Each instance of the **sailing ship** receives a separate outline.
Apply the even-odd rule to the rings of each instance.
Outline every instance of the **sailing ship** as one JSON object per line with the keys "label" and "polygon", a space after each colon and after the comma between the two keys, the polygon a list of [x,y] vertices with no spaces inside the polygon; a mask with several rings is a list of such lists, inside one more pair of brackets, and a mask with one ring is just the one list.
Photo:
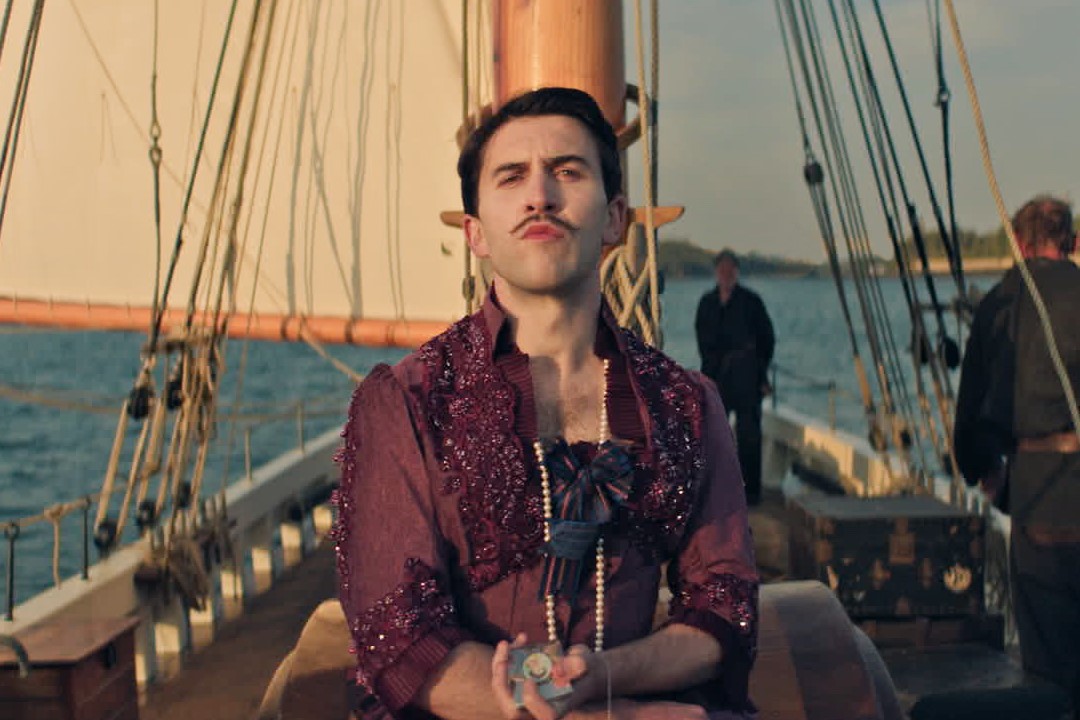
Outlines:
{"label": "sailing ship", "polygon": [[[656,228],[681,216],[682,208],[657,205],[658,61],[657,2],[628,14],[619,0],[439,0],[350,3],[253,0],[201,4],[137,0],[34,2],[8,3],[1,27],[0,89],[13,100],[0,156],[0,323],[42,327],[121,330],[145,334],[127,398],[116,409],[117,427],[100,490],[10,522],[5,536],[13,549],[23,529],[83,521],[83,572],[16,606],[10,590],[0,633],[16,635],[48,623],[107,616],[139,617],[133,673],[141,683],[172,675],[189,649],[210,643],[218,626],[242,612],[245,598],[267,589],[281,569],[296,564],[330,525],[325,501],[337,475],[330,458],[339,441],[332,430],[215,492],[207,478],[210,447],[224,438],[222,381],[244,351],[235,345],[250,339],[306,343],[349,378],[360,374],[335,357],[336,344],[413,347],[479,304],[486,273],[461,240],[458,183],[453,171],[461,139],[494,106],[524,89],[569,84],[594,94],[640,171],[627,241],[604,260],[605,289],[618,318],[655,344],[662,344]],[[869,444],[787,411],[769,414],[768,474],[779,479],[795,460],[822,469],[861,494],[885,494],[939,471],[912,465],[908,451],[920,420],[880,411],[863,395],[872,440]],[[628,83],[624,26],[633,26],[636,77]],[[781,27],[794,31],[793,19],[781,10]],[[933,425],[941,432],[948,410]]]}

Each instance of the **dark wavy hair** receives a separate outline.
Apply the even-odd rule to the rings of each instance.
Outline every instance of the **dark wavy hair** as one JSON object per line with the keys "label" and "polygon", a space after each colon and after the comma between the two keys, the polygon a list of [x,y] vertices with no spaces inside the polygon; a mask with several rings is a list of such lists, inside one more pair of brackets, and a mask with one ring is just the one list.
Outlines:
{"label": "dark wavy hair", "polygon": [[581,90],[558,87],[550,87],[527,92],[510,100],[484,121],[471,133],[460,154],[457,169],[460,180],[463,207],[467,214],[476,216],[478,211],[478,185],[486,145],[497,130],[512,119],[543,116],[567,116],[582,123],[595,141],[599,156],[605,193],[609,201],[622,191],[622,175],[615,132],[592,97]]}

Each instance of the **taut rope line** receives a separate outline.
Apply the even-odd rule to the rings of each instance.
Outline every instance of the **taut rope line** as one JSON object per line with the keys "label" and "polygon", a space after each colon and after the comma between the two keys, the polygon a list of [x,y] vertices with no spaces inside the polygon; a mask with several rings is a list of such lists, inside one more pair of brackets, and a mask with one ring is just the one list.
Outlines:
{"label": "taut rope line", "polygon": [[1072,420],[1074,432],[1080,435],[1080,413],[1073,388],[1056,342],[1048,313],[1037,287],[1026,265],[1007,211],[992,163],[985,125],[970,65],[960,29],[953,0],[945,0],[953,38],[964,77],[978,136],[981,155],[990,190],[1007,236],[1016,265],[1032,299],[1047,341],[1048,351],[1062,387]]}

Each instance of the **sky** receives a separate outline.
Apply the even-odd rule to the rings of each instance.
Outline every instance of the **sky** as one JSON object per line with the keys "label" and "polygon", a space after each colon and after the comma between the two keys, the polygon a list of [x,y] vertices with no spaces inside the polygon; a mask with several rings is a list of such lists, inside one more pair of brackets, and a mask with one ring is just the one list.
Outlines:
{"label": "sky", "polygon": [[[821,261],[825,255],[802,174],[802,146],[774,3],[770,0],[667,0],[660,3],[659,204],[687,206],[685,217],[661,231],[661,237],[688,237],[698,245]],[[1009,214],[1033,194],[1049,192],[1076,201],[1080,196],[1080,147],[1073,134],[1080,115],[1080,64],[1076,40],[1080,25],[1080,0],[954,0],[984,114],[993,162]],[[939,197],[944,197],[940,114],[934,103],[937,92],[927,0],[884,0],[882,5]],[[972,113],[948,24],[943,26],[946,83],[950,86],[957,221],[960,227],[986,233],[1000,225],[982,165]],[[856,0],[901,156],[901,162],[925,228],[933,216],[885,54],[870,0]],[[828,55],[856,174],[870,182],[869,166],[857,119],[838,54]],[[863,182],[860,192],[875,252],[892,256],[874,186]],[[628,78],[636,77],[633,0],[625,4]],[[821,32],[831,52],[836,45],[826,0],[813,0]],[[631,194],[640,196],[640,147],[631,147]]]}

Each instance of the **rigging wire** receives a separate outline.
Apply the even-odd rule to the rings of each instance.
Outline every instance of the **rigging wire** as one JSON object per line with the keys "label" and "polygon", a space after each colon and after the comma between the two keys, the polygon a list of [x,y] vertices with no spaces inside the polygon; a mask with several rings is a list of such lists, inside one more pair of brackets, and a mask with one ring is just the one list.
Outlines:
{"label": "rigging wire", "polygon": [[955,180],[952,162],[952,150],[950,112],[951,92],[947,83],[944,65],[944,50],[942,40],[942,30],[940,0],[926,0],[932,31],[931,43],[935,59],[934,63],[938,86],[934,104],[940,108],[942,135],[942,149],[949,229],[955,253],[957,290],[962,302],[966,302],[967,296],[961,248],[961,239],[956,219]]}
{"label": "rigging wire", "polygon": [[4,48],[6,43],[7,33],[9,28],[9,24],[13,8],[13,4],[14,0],[7,0],[2,20],[0,20],[0,58],[2,58]]}
{"label": "rigging wire", "polygon": [[[947,258],[953,278],[961,295],[965,296],[965,286],[956,238],[946,226],[941,207],[936,194],[923,147],[916,124],[889,32],[879,0],[873,0],[873,5],[901,99],[926,187],[931,207],[938,229],[943,248]],[[947,121],[947,98],[942,105],[944,116]],[[939,69],[939,94],[943,78],[943,70]],[[928,289],[932,297],[936,294],[933,289]],[[950,155],[946,151],[947,163]]]}
{"label": "rigging wire", "polygon": [[183,234],[198,172],[197,171],[203,152],[209,128],[211,114],[215,101],[237,7],[239,0],[232,0],[223,35],[222,44],[214,74],[202,128],[200,132],[191,174],[183,198],[177,232],[171,259],[161,294],[157,303],[158,315],[153,324],[148,343],[148,348],[155,349],[160,334],[165,309],[168,304],[168,297],[183,244]]}
{"label": "rigging wire", "polygon": [[[929,265],[929,261],[915,205],[911,197],[903,175],[895,142],[888,124],[878,84],[875,79],[864,37],[852,0],[846,0],[847,11],[857,43],[870,95],[869,104],[879,118],[881,131],[888,151],[888,157],[894,170],[898,188],[903,200],[914,246],[920,260],[936,323],[938,338],[938,352],[943,357],[960,354],[954,342],[949,338],[941,304]],[[945,395],[951,404],[953,395],[948,373],[943,373],[942,379]],[[931,360],[933,352],[926,352],[927,360]],[[921,345],[916,352],[921,355],[924,351]],[[925,177],[929,185],[929,175]],[[919,338],[917,342],[921,344],[923,340]]]}
{"label": "rigging wire", "polygon": [[[830,10],[861,129],[894,257],[912,328],[912,344],[909,348],[918,403],[927,427],[931,428],[931,435],[936,438],[936,426],[930,413],[920,364],[915,353],[917,348],[922,348],[926,335],[925,326],[920,309],[917,285],[912,278],[910,255],[905,244],[901,242],[903,221],[897,201],[893,172],[900,173],[889,165],[882,132],[883,119],[878,113],[869,111],[873,108],[872,95],[868,87],[866,64],[851,61],[858,44],[847,6],[844,6],[845,22],[850,36],[850,47],[844,40],[834,3],[830,1]],[[857,84],[852,69],[857,67],[859,80]],[[872,133],[867,129],[868,119]]]}
{"label": "rigging wire", "polygon": [[[866,74],[864,64],[854,63],[859,69],[863,87],[862,94],[855,81],[850,54],[841,29],[834,1],[830,0],[830,10],[853,101],[859,120],[880,203],[885,217],[888,235],[894,254],[909,315],[918,337],[922,337],[922,320],[918,310],[918,298],[917,291],[908,273],[909,264],[900,239],[900,222],[896,204],[892,174],[881,149],[881,131],[882,119],[875,113],[870,113],[870,121],[874,129],[874,136],[880,157],[876,154],[867,129],[867,117],[861,97],[870,97],[865,84]],[[915,375],[919,400],[923,399],[921,377],[916,364]],[[892,203],[891,211],[883,191],[883,182],[889,186]],[[845,7],[845,15],[852,38],[851,48],[856,46],[853,30]],[[866,108],[872,107],[872,102],[867,99]],[[898,355],[894,347],[893,352]]]}
{"label": "rigging wire", "polygon": [[304,73],[300,89],[300,95],[294,116],[302,119],[297,123],[293,147],[293,160],[289,202],[288,247],[286,256],[287,280],[287,305],[294,313],[298,307],[296,284],[297,266],[296,252],[297,234],[297,210],[299,206],[299,172],[302,165],[302,155],[304,147],[305,124],[303,120],[308,111],[313,80],[314,49],[316,24],[311,21],[311,13],[309,10],[309,29],[305,57]]}
{"label": "rigging wire", "polygon": [[[869,238],[869,232],[858,191],[850,156],[841,126],[830,72],[824,58],[823,45],[815,14],[805,0],[803,6],[809,32],[813,39],[812,48],[817,48],[817,57],[821,57],[819,79],[827,111],[826,118],[832,118],[831,132],[838,150],[838,164],[841,171],[841,187],[848,193],[847,206],[853,231],[852,239],[861,259],[868,297],[880,328],[880,336],[892,381],[897,386],[896,405],[903,425],[896,433],[901,446],[912,445],[919,456],[921,467],[926,468],[926,459],[911,407],[911,398],[894,334]],[[842,34],[837,31],[841,54],[845,53]],[[917,388],[917,397],[921,405],[924,400],[920,384]],[[835,6],[830,2],[831,14],[835,22]],[[854,99],[858,107],[857,94]]]}
{"label": "rigging wire", "polygon": [[[885,121],[880,107],[875,107],[875,95],[870,84],[872,70],[868,56],[863,56],[863,62],[856,62],[862,87],[857,83],[834,3],[830,0],[830,7],[836,32],[874,178],[880,204],[884,215],[913,329],[914,342],[912,346],[913,372],[916,383],[918,403],[939,459],[943,458],[944,469],[959,483],[959,473],[951,453],[951,391],[941,380],[948,377],[941,365],[941,356],[925,352],[944,433],[944,443],[923,386],[922,365],[923,344],[926,333],[916,287],[910,272],[910,261],[905,247],[901,240],[901,224],[892,177],[893,171],[902,183],[899,166],[890,168],[884,146]],[[851,37],[852,54],[859,43],[854,7],[849,3],[844,6],[846,26]],[[867,125],[868,113],[873,127],[874,138],[873,143]],[[872,112],[865,113],[861,97],[865,98],[866,107]],[[885,183],[889,190],[889,199],[886,198]]]}
{"label": "rigging wire", "polygon": [[[882,153],[882,168],[891,168],[891,173],[885,173],[890,189],[894,187],[900,190],[914,244],[922,262],[922,271],[927,283],[937,322],[937,333],[943,348],[946,340],[944,319],[931,274],[914,202],[910,198],[900,161],[881,99],[859,20],[851,0],[847,0],[844,6],[854,48],[860,59],[859,65],[867,99],[866,106],[871,111],[880,148],[883,137],[883,146],[889,150]],[[895,211],[892,216],[896,226],[898,243],[901,213]],[[913,313],[918,313],[918,304],[912,284],[913,293],[911,299]],[[913,315],[913,323],[920,328],[921,317]],[[917,344],[917,352],[922,353],[921,344]],[[916,343],[922,343],[922,337],[918,337]],[[891,185],[894,176],[895,186]],[[895,210],[895,198],[892,204]]]}
{"label": "rigging wire", "polygon": [[[405,29],[404,4],[398,2],[394,7],[397,12],[397,29],[390,32],[388,38],[394,40],[388,47],[389,57],[392,44],[396,44],[396,58],[391,59],[388,65],[388,72],[392,73],[391,82],[391,100],[387,113],[387,136],[390,140],[389,146],[394,150],[390,166],[393,170],[391,185],[387,192],[388,216],[391,221],[391,230],[389,234],[389,247],[391,279],[391,291],[395,294],[394,303],[398,319],[405,317],[405,297],[401,250],[401,190],[402,100],[404,80],[404,65]],[[390,28],[395,28],[392,20]]]}
{"label": "rigging wire", "polygon": [[[875,309],[867,295],[864,263],[860,250],[853,242],[850,221],[845,210],[845,202],[848,197],[837,185],[838,171],[834,171],[832,145],[826,139],[825,131],[826,125],[818,102],[809,68],[810,63],[803,43],[794,0],[785,0],[792,38],[815,123],[819,142],[822,147],[831,189],[838,207],[838,217],[849,255],[853,281],[867,333],[867,338],[875,364],[876,376],[886,416],[889,422],[895,445],[903,454],[907,452],[896,420],[898,412],[892,389],[892,368],[883,348]],[[840,139],[834,132],[831,137],[835,140]]]}
{"label": "rigging wire", "polygon": [[993,166],[986,129],[966,50],[963,41],[953,0],[944,0],[948,15],[952,34],[964,77],[979,140],[980,151],[990,189],[1009,242],[1017,268],[1030,294],[1044,333],[1052,363],[1061,385],[1073,424],[1073,431],[1080,435],[1080,410],[1077,405],[1076,396],[1060,353],[1046,307],[1038,288],[1026,264],[1006,209]]}
{"label": "rigging wire", "polygon": [[375,71],[374,49],[376,42],[379,16],[382,6],[381,0],[374,0],[365,5],[363,54],[361,68],[356,126],[356,154],[351,160],[353,170],[349,198],[349,207],[351,226],[352,253],[350,303],[353,315],[361,315],[363,282],[360,266],[360,248],[363,240],[362,223],[364,212],[364,196],[367,185],[367,153],[372,103],[371,99]]}
{"label": "rigging wire", "polygon": [[[652,110],[653,98],[646,84],[645,53],[641,0],[634,1],[635,24],[635,43],[637,62],[637,73],[640,95],[639,106],[642,122],[641,144],[645,186],[645,225],[647,253],[650,269],[655,267],[654,257],[655,253],[656,233],[654,214],[655,194],[653,185]],[[650,299],[655,331],[659,333],[659,325],[657,316],[658,302],[656,295],[657,287],[656,282],[650,282]]]}
{"label": "rigging wire", "polygon": [[860,391],[861,400],[868,425],[868,430],[872,446],[879,450],[884,448],[884,440],[879,427],[875,403],[860,352],[838,258],[836,242],[827,196],[823,189],[823,171],[814,154],[810,139],[804,110],[795,74],[787,28],[784,20],[780,0],[773,0],[777,17],[804,150],[804,176],[809,192],[844,319]]}
{"label": "rigging wire", "polygon": [[[242,400],[250,347],[250,329],[254,316],[255,299],[260,280],[270,211],[275,183],[286,115],[284,109],[288,94],[287,88],[281,95],[281,111],[273,109],[269,111],[258,158],[251,196],[256,196],[261,181],[265,155],[270,135],[270,118],[277,118],[278,122],[265,202],[263,206],[262,223],[259,235],[246,316],[247,320],[241,352],[233,403],[238,404]],[[278,56],[269,103],[274,109],[284,66],[286,79],[291,77],[299,33],[298,6],[296,2],[291,2],[285,18],[282,40],[284,46],[289,35],[289,27],[293,29],[286,66],[283,54]],[[244,232],[244,242],[239,253],[236,271],[237,277],[243,277],[250,230],[254,215],[254,202]],[[227,482],[230,458],[237,427],[236,422],[230,422],[225,447],[225,460],[221,483],[222,489]],[[297,10],[297,18],[292,14]],[[267,43],[271,37],[268,32]]]}
{"label": "rigging wire", "polygon": [[160,141],[162,131],[158,115],[157,88],[159,55],[158,51],[159,29],[159,0],[154,0],[153,21],[153,42],[151,84],[151,119],[150,132],[151,146],[148,154],[153,169],[153,201],[155,232],[155,273],[151,317],[156,318],[159,312],[158,304],[161,286],[162,240],[160,169],[163,156]]}
{"label": "rigging wire", "polygon": [[0,195],[0,230],[2,230],[16,158],[22,123],[34,62],[45,0],[36,0],[27,32],[22,55],[15,96],[5,133],[3,148],[0,152],[0,172],[3,176],[3,189]]}
{"label": "rigging wire", "polygon": [[[224,362],[225,333],[227,320],[222,317],[225,290],[233,276],[237,227],[250,158],[254,124],[257,119],[277,3],[271,2],[266,13],[262,1],[256,1],[244,51],[213,194],[215,198],[219,197],[222,209],[217,216],[217,226],[213,232],[215,249],[211,256],[216,260],[218,253],[216,248],[223,234],[227,240],[211,313],[211,283],[207,283],[206,313],[214,318],[211,330],[196,348],[204,353],[187,370],[193,386],[186,397],[195,399],[191,412],[182,414],[181,419],[199,423],[199,447],[191,484],[191,498],[199,500],[209,451],[209,443],[215,418],[218,389],[219,366]],[[232,158],[235,153],[240,115],[250,78],[250,70],[257,43],[260,23],[265,36],[254,82],[254,92],[242,155],[236,174],[234,197],[228,216],[228,227],[222,234],[222,227],[226,221],[224,209],[228,187],[233,170]],[[195,289],[199,285],[210,232],[209,228],[204,236],[194,279]],[[191,332],[194,288],[186,328]],[[177,508],[175,503],[170,523],[175,523]],[[215,276],[212,266],[210,276]]]}
{"label": "rigging wire", "polygon": [[[657,191],[651,181],[655,174],[656,156],[649,139],[655,135],[655,119],[652,114],[656,106],[655,90],[645,85],[645,63],[644,36],[640,0],[635,1],[635,45],[637,64],[638,87],[629,86],[631,99],[636,100],[641,131],[638,137],[642,144],[645,203],[644,241],[646,252],[644,264],[638,257],[636,228],[630,228],[634,235],[608,253],[600,268],[601,281],[618,323],[636,330],[646,342],[658,346],[662,344],[659,297],[659,282],[654,215]],[[650,30],[651,54],[650,76],[659,77],[657,52],[659,31],[656,24]],[[650,7],[650,17],[658,17],[658,9]],[[647,288],[648,294],[646,303],[639,300]]]}
{"label": "rigging wire", "polygon": [[[93,36],[87,24],[74,0],[67,0],[77,23],[95,59],[136,133],[141,138],[145,138],[141,124],[131,106],[122,93]],[[166,174],[178,187],[183,187],[184,181],[168,163],[163,161]],[[203,209],[202,204],[197,200],[192,200],[197,209]]]}
{"label": "rigging wire", "polygon": [[[342,290],[347,294],[349,285],[347,275],[338,245],[336,228],[333,222],[332,206],[325,178],[325,158],[331,124],[335,113],[334,101],[337,96],[336,89],[339,74],[343,64],[343,52],[349,4],[340,5],[347,18],[336,24],[339,29],[331,79],[329,83],[324,82],[331,47],[330,34],[335,25],[332,21],[333,4],[328,4],[323,34],[317,44],[323,49],[319,64],[319,86],[315,102],[311,104],[308,118],[311,134],[312,161],[308,180],[310,189],[313,183],[315,199],[307,198],[312,204],[307,220],[308,224],[304,240],[304,271],[307,311],[313,314],[315,306],[315,279],[318,215],[321,209],[327,236],[327,241],[341,281]],[[319,129],[319,116],[324,100],[324,95],[329,97],[326,117]]]}
{"label": "rigging wire", "polygon": [[[0,383],[0,397],[7,401],[48,408],[68,412],[75,412],[91,415],[113,416],[116,412],[116,406],[122,402],[122,398],[92,393],[80,393],[80,400],[71,400],[72,391],[64,388],[39,389],[31,390],[26,388]],[[291,401],[269,401],[261,403],[234,403],[223,408],[221,417],[230,421],[248,423],[260,422],[266,420],[289,417],[274,409],[286,407],[294,407],[296,403]],[[325,403],[328,406],[341,397],[337,394],[314,397],[309,402],[317,407]],[[316,409],[312,412],[317,414],[324,411]]]}
{"label": "rigging wire", "polygon": [[[470,65],[469,60],[470,44],[468,28],[470,0],[462,0],[461,8],[462,40],[462,113],[461,128],[468,127],[470,122]],[[462,232],[463,258],[464,268],[462,291],[465,302],[465,312],[468,316],[473,313],[476,294],[476,284],[473,269],[473,261],[471,247]]]}

